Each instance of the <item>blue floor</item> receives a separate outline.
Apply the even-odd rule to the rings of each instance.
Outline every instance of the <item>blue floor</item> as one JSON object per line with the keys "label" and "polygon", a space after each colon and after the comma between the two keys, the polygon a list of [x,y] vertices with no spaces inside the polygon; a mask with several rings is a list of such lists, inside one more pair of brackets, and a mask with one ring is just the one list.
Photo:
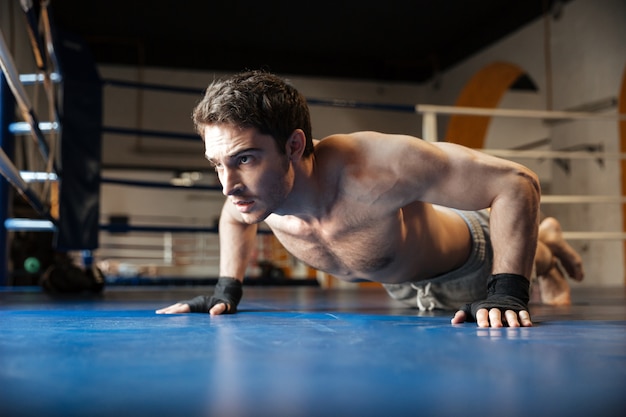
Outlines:
{"label": "blue floor", "polygon": [[198,288],[107,288],[103,296],[89,299],[53,299],[37,291],[0,290],[0,416],[226,416],[463,416],[535,417],[542,416],[580,416],[605,417],[626,415],[626,296],[623,291],[579,291],[571,308],[532,307],[536,327],[520,329],[479,329],[473,324],[450,326],[450,313],[423,314],[398,306],[379,289],[327,290],[316,288],[247,288],[238,315],[213,317],[202,314],[164,316],[154,314],[155,309],[210,289]]}

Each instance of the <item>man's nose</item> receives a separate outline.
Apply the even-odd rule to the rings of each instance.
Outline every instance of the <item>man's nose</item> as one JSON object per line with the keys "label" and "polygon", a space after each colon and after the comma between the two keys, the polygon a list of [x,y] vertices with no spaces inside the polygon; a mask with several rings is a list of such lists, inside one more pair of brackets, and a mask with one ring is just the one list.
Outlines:
{"label": "man's nose", "polygon": [[227,196],[236,194],[242,187],[239,175],[235,171],[230,169],[224,168],[220,176],[220,180],[222,184],[223,192],[224,195]]}

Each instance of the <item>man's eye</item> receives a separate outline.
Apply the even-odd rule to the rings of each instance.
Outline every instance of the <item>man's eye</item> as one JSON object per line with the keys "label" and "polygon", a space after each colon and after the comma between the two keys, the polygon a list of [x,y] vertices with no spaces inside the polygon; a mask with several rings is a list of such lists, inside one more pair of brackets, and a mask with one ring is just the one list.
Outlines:
{"label": "man's eye", "polygon": [[250,163],[252,160],[252,158],[248,156],[241,156],[239,159],[239,163],[243,165]]}

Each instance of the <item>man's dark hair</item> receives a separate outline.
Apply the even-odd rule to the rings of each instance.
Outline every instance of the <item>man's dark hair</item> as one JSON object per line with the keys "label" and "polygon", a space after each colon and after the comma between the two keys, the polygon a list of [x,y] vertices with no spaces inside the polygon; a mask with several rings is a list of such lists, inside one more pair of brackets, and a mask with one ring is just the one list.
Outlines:
{"label": "man's dark hair", "polygon": [[284,153],[286,141],[296,129],[301,129],[306,137],[305,157],[313,152],[312,131],[309,110],[304,96],[287,82],[275,75],[261,71],[251,71],[237,74],[228,78],[215,81],[209,85],[202,100],[193,111],[193,119],[196,131],[203,137],[204,125],[229,125],[241,128],[256,128],[260,133],[272,136],[276,142],[280,152]]}

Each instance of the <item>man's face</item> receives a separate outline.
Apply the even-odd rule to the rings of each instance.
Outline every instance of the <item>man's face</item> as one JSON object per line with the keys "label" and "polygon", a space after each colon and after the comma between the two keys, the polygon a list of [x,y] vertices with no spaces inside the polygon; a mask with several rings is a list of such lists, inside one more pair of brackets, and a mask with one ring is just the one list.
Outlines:
{"label": "man's face", "polygon": [[294,178],[289,159],[285,154],[279,153],[274,140],[271,136],[261,134],[254,128],[240,129],[231,126],[213,125],[204,127],[205,156],[215,168],[224,192],[230,203],[234,204],[246,222],[250,224],[261,222],[270,214],[278,210],[292,188]]}

